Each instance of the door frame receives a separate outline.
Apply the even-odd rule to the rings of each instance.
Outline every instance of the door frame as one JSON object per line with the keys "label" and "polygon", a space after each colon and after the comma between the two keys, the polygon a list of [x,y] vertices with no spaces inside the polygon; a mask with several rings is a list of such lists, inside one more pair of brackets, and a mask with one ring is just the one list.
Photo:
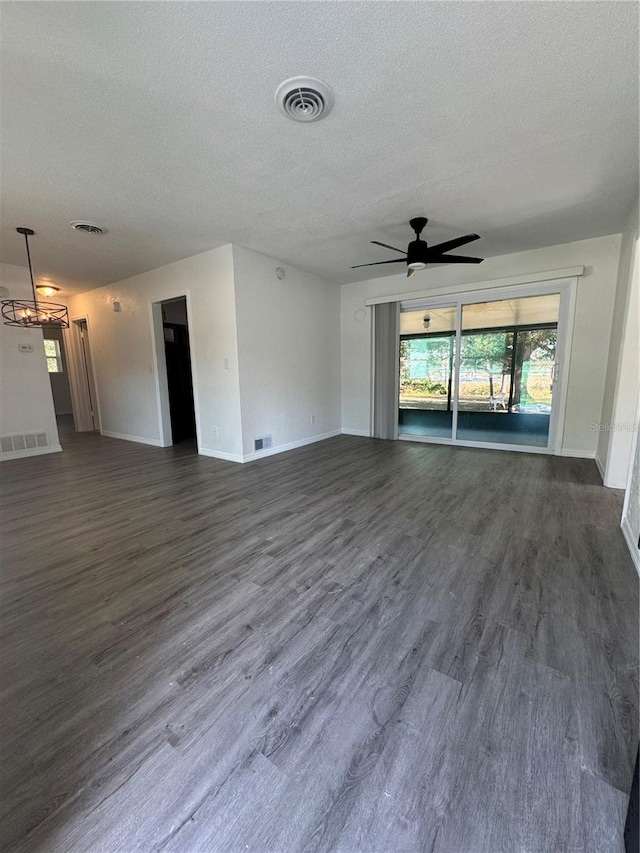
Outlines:
{"label": "door frame", "polygon": [[[557,455],[561,454],[565,423],[568,382],[577,290],[577,276],[483,289],[476,289],[436,296],[432,298],[403,299],[401,305],[419,311],[446,306],[456,306],[456,330],[452,438],[442,438],[405,434],[400,434],[399,439],[404,440],[482,448]],[[548,443],[546,447],[463,440],[457,438],[458,396],[460,366],[462,310],[464,306],[480,302],[488,302],[551,294],[560,294],[554,388],[554,395],[550,419]]]}
{"label": "door frame", "polygon": [[[65,348],[75,430],[79,432],[94,431],[102,432],[102,423],[99,394],[92,343],[93,338],[91,330],[89,314],[84,313],[69,316],[69,328],[63,329],[63,337]],[[95,401],[94,413],[96,424],[92,415],[91,402],[91,391],[89,387],[89,379],[85,373],[83,356],[78,324],[81,322],[86,324],[89,347],[91,378],[93,382]]]}
{"label": "door frame", "polygon": [[149,311],[153,360],[152,361],[156,394],[160,446],[165,447],[173,445],[165,351],[162,309],[162,302],[184,297],[186,302],[187,323],[195,421],[197,452],[200,453],[201,441],[201,426],[197,376],[194,345],[193,324],[193,315],[190,290],[184,288],[149,301]]}

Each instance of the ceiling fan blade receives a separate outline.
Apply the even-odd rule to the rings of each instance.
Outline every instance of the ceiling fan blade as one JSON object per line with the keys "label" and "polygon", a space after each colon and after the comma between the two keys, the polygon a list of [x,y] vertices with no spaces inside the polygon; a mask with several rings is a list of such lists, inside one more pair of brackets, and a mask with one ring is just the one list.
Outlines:
{"label": "ceiling fan blade", "polygon": [[352,269],[369,266],[375,265],[397,263],[406,263],[406,257],[399,259],[395,259],[378,262],[364,264],[352,266]]}
{"label": "ceiling fan blade", "polygon": [[456,255],[444,255],[433,256],[429,255],[427,262],[429,265],[444,263],[465,263],[476,264],[480,263],[485,259],[472,257]]}
{"label": "ceiling fan blade", "polygon": [[474,234],[468,234],[433,246],[429,246],[428,250],[430,255],[433,252],[440,254],[474,241],[480,239],[480,235]]}
{"label": "ceiling fan blade", "polygon": [[406,250],[402,250],[385,243],[379,242],[381,241],[377,241],[373,240],[375,241],[370,241],[371,243],[390,249],[401,253],[405,255],[406,255]]}

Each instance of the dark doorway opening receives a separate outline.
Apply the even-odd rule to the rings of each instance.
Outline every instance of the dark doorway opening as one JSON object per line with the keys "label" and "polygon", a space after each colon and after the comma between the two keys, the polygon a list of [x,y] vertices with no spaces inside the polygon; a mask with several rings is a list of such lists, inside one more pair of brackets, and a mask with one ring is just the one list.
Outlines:
{"label": "dark doorway opening", "polygon": [[195,415],[187,313],[186,296],[161,302],[169,405],[173,444],[194,441],[196,437]]}

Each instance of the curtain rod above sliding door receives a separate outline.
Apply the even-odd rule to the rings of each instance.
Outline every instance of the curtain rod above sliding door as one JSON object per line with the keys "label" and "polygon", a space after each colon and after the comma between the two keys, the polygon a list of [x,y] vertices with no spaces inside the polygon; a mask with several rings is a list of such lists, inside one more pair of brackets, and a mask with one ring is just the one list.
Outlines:
{"label": "curtain rod above sliding door", "polygon": [[584,274],[584,265],[566,268],[480,281],[456,284],[426,290],[366,298],[365,305],[369,306],[380,304],[420,299],[442,295],[455,295],[469,291],[480,290],[524,284],[580,277]]}

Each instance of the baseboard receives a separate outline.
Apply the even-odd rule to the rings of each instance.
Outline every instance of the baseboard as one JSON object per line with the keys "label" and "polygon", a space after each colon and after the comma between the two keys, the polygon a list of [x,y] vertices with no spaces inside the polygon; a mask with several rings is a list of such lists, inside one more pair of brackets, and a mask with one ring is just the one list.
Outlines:
{"label": "baseboard", "polygon": [[58,452],[62,452],[63,448],[58,444],[52,446],[13,451],[11,451],[0,454],[0,461],[5,461],[36,456]]}
{"label": "baseboard", "polygon": [[303,439],[245,455],[242,461],[246,463],[252,461],[285,452],[328,439],[342,434],[342,430],[338,429],[323,434],[319,434]]}
{"label": "baseboard", "polygon": [[370,431],[366,430],[353,429],[349,429],[343,428],[341,431],[342,434],[368,438],[371,437]]}
{"label": "baseboard", "polygon": [[621,528],[637,572],[640,576],[640,550],[637,541],[635,541],[634,534],[629,526],[627,518],[623,517],[621,524]]}
{"label": "baseboard", "polygon": [[163,446],[160,439],[153,439],[145,437],[119,433],[105,430],[101,430],[101,435],[106,437],[138,443],[159,447]]}
{"label": "baseboard", "polygon": [[566,457],[577,458],[583,458],[596,460],[597,465],[596,455],[596,451],[572,450],[573,449],[562,448],[559,455]]}
{"label": "baseboard", "polygon": [[[227,461],[243,463],[284,452],[333,437],[342,434],[342,430],[338,429],[327,433],[315,435],[308,438],[245,455],[235,454],[203,447],[197,449],[200,455]],[[100,434],[107,437],[161,447],[163,446],[161,440],[112,432],[103,430]]]}
{"label": "baseboard", "polygon": [[626,483],[624,482],[616,482],[612,483],[607,481],[605,463],[604,464],[597,454],[594,458],[597,467],[601,477],[603,485],[608,488],[624,490]]}
{"label": "baseboard", "polygon": [[202,447],[199,447],[198,453],[205,456],[231,462],[241,463],[245,461],[241,454],[234,454]]}

